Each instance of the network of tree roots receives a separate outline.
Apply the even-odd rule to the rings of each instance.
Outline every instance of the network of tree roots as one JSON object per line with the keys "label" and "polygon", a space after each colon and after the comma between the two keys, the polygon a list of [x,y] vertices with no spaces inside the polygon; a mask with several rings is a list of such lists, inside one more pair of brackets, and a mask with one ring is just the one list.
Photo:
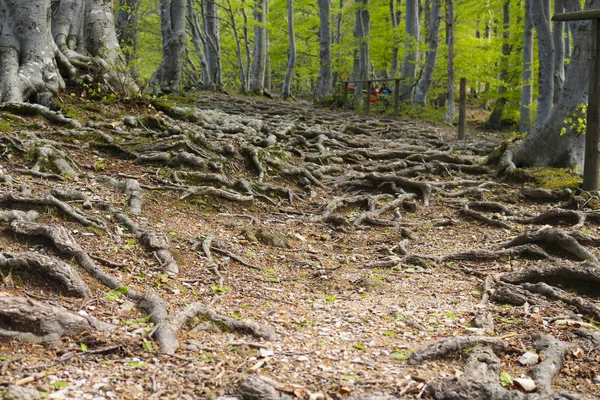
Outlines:
{"label": "network of tree roots", "polygon": [[10,104],[0,107],[0,224],[0,392],[7,398],[48,393],[55,398],[104,398],[385,399],[404,398],[467,399],[573,399],[600,396],[600,286],[599,247],[600,200],[594,195],[567,189],[553,190],[502,181],[484,161],[501,138],[480,134],[458,143],[451,128],[315,108],[306,103],[202,94],[183,99],[97,104],[69,97],[69,114],[33,105]]}

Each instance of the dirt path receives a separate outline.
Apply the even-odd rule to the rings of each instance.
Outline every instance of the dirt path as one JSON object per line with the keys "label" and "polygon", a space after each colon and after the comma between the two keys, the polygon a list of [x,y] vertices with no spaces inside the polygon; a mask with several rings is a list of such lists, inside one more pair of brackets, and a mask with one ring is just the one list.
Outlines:
{"label": "dirt path", "polygon": [[[83,125],[60,126],[45,119],[1,113],[0,218],[4,233],[0,236],[0,392],[24,386],[51,398],[154,398],[158,399],[237,398],[369,399],[418,398],[476,398],[571,398],[564,391],[589,399],[600,395],[600,337],[595,322],[600,316],[598,259],[598,199],[585,193],[529,189],[499,180],[481,162],[502,138],[483,134],[458,144],[452,131],[432,124],[371,118],[313,108],[310,104],[202,95],[192,102],[100,108],[84,101],[64,108]],[[540,360],[523,366],[518,360],[531,349]],[[524,395],[528,378],[537,385],[534,394]],[[431,350],[423,345],[447,338]]]}

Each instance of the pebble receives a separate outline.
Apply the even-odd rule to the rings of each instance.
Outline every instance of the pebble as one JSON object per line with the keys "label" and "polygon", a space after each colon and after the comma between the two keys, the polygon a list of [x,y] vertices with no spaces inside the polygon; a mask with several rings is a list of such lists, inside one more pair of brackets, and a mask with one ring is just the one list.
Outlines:
{"label": "pebble", "polygon": [[531,352],[527,352],[523,354],[519,360],[519,363],[525,366],[532,366],[538,364],[539,360],[539,355],[535,353]]}
{"label": "pebble", "polygon": [[526,392],[531,392],[535,390],[537,386],[533,380],[529,378],[515,378],[514,381],[517,384]]}

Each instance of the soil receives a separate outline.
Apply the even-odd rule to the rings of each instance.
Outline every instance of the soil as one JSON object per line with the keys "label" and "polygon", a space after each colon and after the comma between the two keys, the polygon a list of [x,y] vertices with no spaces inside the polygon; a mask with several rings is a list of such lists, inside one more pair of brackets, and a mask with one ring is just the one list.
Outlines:
{"label": "soil", "polygon": [[[106,287],[46,240],[15,234],[9,222],[2,222],[1,253],[34,252],[58,257],[80,272],[93,297],[76,298],[51,280],[28,270],[0,269],[0,297],[23,297],[90,316],[117,326],[113,332],[86,331],[63,337],[60,344],[53,346],[0,338],[0,394],[12,384],[33,388],[47,398],[100,399],[190,399],[241,398],[237,388],[249,376],[263,376],[280,393],[303,399],[364,399],[377,395],[393,398],[431,398],[430,388],[437,382],[463,377],[469,350],[409,365],[409,356],[424,345],[443,338],[480,335],[503,339],[509,348],[499,352],[504,387],[522,392],[513,379],[530,374],[518,359],[533,346],[535,334],[549,335],[570,344],[564,366],[553,382],[553,390],[576,393],[586,399],[600,396],[600,344],[575,334],[575,328],[599,329],[593,319],[563,302],[551,300],[518,306],[486,301],[501,284],[502,274],[563,263],[581,264],[582,260],[555,243],[540,243],[550,258],[528,257],[517,254],[487,259],[448,256],[466,252],[496,251],[516,237],[543,227],[523,220],[559,207],[593,215],[598,195],[573,190],[566,199],[529,199],[520,190],[536,182],[510,183],[497,177],[493,168],[483,167],[485,156],[506,139],[500,134],[479,132],[458,143],[454,129],[432,123],[396,120],[316,108],[306,103],[199,93],[180,107],[194,107],[200,121],[185,113],[177,119],[158,112],[149,104],[96,105],[103,113],[94,112],[87,99],[65,98],[86,129],[61,128],[37,116],[12,117],[0,140],[0,175],[13,178],[0,184],[0,194],[23,192],[34,198],[54,190],[77,190],[90,196],[91,207],[74,200],[64,202],[106,224],[106,229],[83,225],[50,205],[2,204],[3,209],[37,210],[39,224],[62,225],[103,271],[119,279],[128,288],[161,296],[171,314],[196,301],[233,320],[251,320],[272,327],[277,339],[266,340],[195,319],[177,334],[179,346],[175,354],[165,354],[153,336],[156,326],[132,298]],[[255,190],[250,201],[235,201],[208,194],[183,196],[186,188],[208,186],[174,179],[173,172],[198,170],[192,167],[137,163],[109,146],[98,146],[98,130],[114,137],[113,143],[140,155],[140,143],[154,145],[179,134],[203,133],[207,142],[201,152],[206,163],[221,163],[215,170],[232,182],[244,177]],[[169,240],[168,248],[180,271],[164,273],[156,253],[98,204],[104,201],[127,213],[141,228],[164,234]],[[45,143],[61,150],[80,176],[65,175],[49,162],[40,163],[42,171],[55,176],[28,175],[36,161],[35,149]],[[139,216],[128,211],[129,195],[84,173],[136,180],[142,185],[143,205]],[[258,189],[259,170],[242,149],[250,144],[257,148],[266,183],[290,190],[292,197]],[[176,130],[127,126],[126,116],[154,115]],[[600,227],[595,219],[590,218],[574,229],[570,220],[550,220],[557,228],[596,236]],[[577,281],[558,280],[558,287],[600,308],[597,289],[577,292]],[[464,212],[466,202],[503,204],[511,213],[481,211],[488,221]],[[492,313],[493,331],[473,326],[473,318],[485,312]],[[369,206],[351,201],[333,209],[332,201],[354,196],[371,197]],[[422,190],[392,177],[396,176],[431,187],[428,206]],[[293,167],[306,167],[318,184],[305,175],[290,173]],[[14,322],[0,314],[0,329],[14,329]],[[201,246],[210,234],[215,247],[208,255]],[[365,217],[365,211],[375,212],[396,199],[395,207]],[[260,147],[269,134],[276,135],[276,144]],[[404,168],[384,168],[403,159],[410,161]],[[585,245],[588,251],[600,258],[594,245]],[[219,187],[244,196],[231,185]],[[327,218],[328,205],[337,219]],[[222,149],[228,145],[234,150],[230,156]],[[180,99],[170,99],[172,111]],[[305,142],[290,140],[301,135]]]}

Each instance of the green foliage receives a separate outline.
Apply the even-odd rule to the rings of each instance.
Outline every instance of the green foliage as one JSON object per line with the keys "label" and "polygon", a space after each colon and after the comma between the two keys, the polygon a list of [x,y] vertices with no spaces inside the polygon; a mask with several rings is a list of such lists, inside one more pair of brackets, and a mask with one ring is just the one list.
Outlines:
{"label": "green foliage", "polygon": [[500,381],[501,385],[505,387],[513,385],[513,380],[512,376],[508,373],[504,371],[500,373]]}
{"label": "green foliage", "polygon": [[564,121],[565,126],[562,127],[560,134],[561,136],[565,135],[568,131],[583,135],[586,133],[587,125],[586,115],[587,113],[587,104],[579,104],[574,111],[567,116]]}

